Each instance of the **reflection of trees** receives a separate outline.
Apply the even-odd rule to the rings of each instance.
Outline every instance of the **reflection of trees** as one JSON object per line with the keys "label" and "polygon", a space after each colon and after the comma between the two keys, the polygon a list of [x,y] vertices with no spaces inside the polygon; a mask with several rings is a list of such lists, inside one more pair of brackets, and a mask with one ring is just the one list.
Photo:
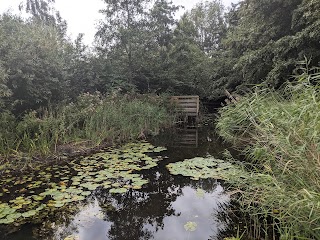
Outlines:
{"label": "reflection of trees", "polygon": [[[109,239],[152,239],[154,233],[160,229],[164,228],[164,218],[168,216],[179,216],[180,213],[175,212],[171,204],[176,201],[177,197],[181,196],[183,187],[190,186],[195,189],[200,188],[211,193],[216,188],[217,180],[207,180],[193,181],[188,178],[170,175],[166,169],[162,168],[157,172],[152,170],[144,174],[144,178],[149,179],[149,183],[144,189],[139,191],[131,190],[122,195],[113,195],[108,193],[108,191],[101,191],[97,194],[100,207],[104,210],[106,220],[112,223],[111,228],[109,231]],[[114,209],[113,211],[108,211],[106,207],[111,202]],[[151,228],[147,228],[148,225],[153,227]]]}
{"label": "reflection of trees", "polygon": [[172,148],[175,142],[179,142],[181,137],[186,133],[186,129],[182,128],[176,128],[170,129],[151,139],[151,143],[154,145],[160,145],[168,147],[168,152],[166,153],[172,161],[181,160],[191,158],[197,156],[204,156],[208,153],[214,156],[218,157],[222,157],[222,153],[228,146],[225,145],[222,140],[218,135],[214,133],[214,130],[208,127],[204,128],[197,128],[198,136],[198,148],[186,147],[182,148],[176,147],[177,148]]}
{"label": "reflection of trees", "polygon": [[101,207],[111,202],[116,211],[105,211],[106,219],[113,223],[109,232],[109,239],[149,239],[154,235],[150,229],[145,228],[145,225],[150,225],[154,227],[156,232],[160,228],[164,228],[163,219],[168,216],[176,215],[175,211],[172,207],[172,204],[182,192],[181,189],[175,192],[174,189],[178,186],[174,184],[174,178],[167,174],[152,172],[144,174],[144,177],[149,179],[150,182],[145,189],[139,191],[131,190],[122,195],[112,195],[105,191],[101,192],[101,195],[98,199]]}
{"label": "reflection of trees", "polygon": [[[95,196],[105,216],[105,220],[111,224],[107,239],[122,240],[142,239],[143,240],[152,239],[154,234],[159,230],[164,228],[164,218],[170,216],[178,216],[181,214],[173,208],[172,203],[176,201],[178,197],[182,195],[182,189],[187,186],[197,189],[199,188],[211,193],[216,189],[218,182],[213,179],[203,179],[198,181],[194,181],[186,177],[170,175],[165,166],[170,162],[180,161],[188,158],[192,158],[198,156],[203,156],[209,153],[216,156],[216,153],[222,152],[221,143],[212,135],[210,135],[211,142],[207,140],[207,131],[199,133],[199,148],[195,149],[181,148],[169,148],[164,154],[170,158],[159,162],[159,166],[150,170],[142,172],[144,179],[148,179],[149,183],[140,190],[131,190],[124,194],[109,194],[109,191],[100,189],[96,192]],[[54,214],[46,217],[42,224],[33,225],[34,233],[35,237],[41,239],[53,239],[56,237],[61,239],[65,236],[74,233],[78,230],[78,222],[73,221],[75,216],[81,209],[77,208],[72,211],[62,209]],[[56,229],[50,227],[52,222],[56,222]],[[154,145],[163,145],[164,140],[162,139],[160,144]],[[62,229],[60,233],[56,231],[57,228]],[[208,211],[212,210],[208,205]],[[88,203],[93,200],[88,199]]]}
{"label": "reflection of trees", "polygon": [[[213,192],[217,185],[217,181],[213,179],[209,179],[197,181],[193,181],[188,178],[180,176],[171,176],[165,167],[168,161],[161,161],[156,169],[149,170],[143,173],[145,179],[149,179],[149,184],[142,190],[137,191],[131,190],[122,195],[113,195],[108,193],[108,191],[101,191],[98,200],[101,207],[111,203],[115,210],[111,211],[105,210],[106,221],[113,222],[109,231],[109,239],[152,239],[154,232],[164,227],[164,218],[168,216],[179,215],[172,206],[172,203],[176,201],[177,197],[181,196],[183,187],[190,186],[195,189],[199,188],[209,192]],[[212,148],[217,152],[222,150],[220,141],[208,142],[202,131],[199,135],[200,144],[198,149],[170,149],[165,153],[169,158],[169,162],[204,155]],[[161,143],[155,145],[163,145],[165,138],[169,139],[172,138],[172,134],[161,136],[156,142],[160,141]],[[152,228],[147,229],[146,225],[152,226]]]}
{"label": "reflection of trees", "polygon": [[268,217],[256,215],[251,216],[247,213],[242,211],[238,201],[234,199],[230,202],[226,204],[222,204],[219,208],[219,211],[215,213],[215,217],[221,222],[226,223],[227,228],[220,229],[219,233],[217,237],[211,239],[218,240],[222,240],[226,238],[239,235],[243,235],[243,239],[271,239],[279,239],[279,234],[275,229],[273,223],[274,223],[272,219]]}
{"label": "reflection of trees", "polygon": [[[65,207],[48,212],[44,212],[42,215],[47,217],[41,218],[37,221],[37,225],[33,225],[33,230],[32,228],[33,236],[37,239],[51,240],[54,239],[64,239],[63,235],[64,236],[68,236],[77,231],[77,227],[74,223],[75,216],[81,212],[82,203],[70,203],[70,204],[65,206]],[[59,229],[64,231],[56,231]],[[86,201],[87,203],[90,201]]]}

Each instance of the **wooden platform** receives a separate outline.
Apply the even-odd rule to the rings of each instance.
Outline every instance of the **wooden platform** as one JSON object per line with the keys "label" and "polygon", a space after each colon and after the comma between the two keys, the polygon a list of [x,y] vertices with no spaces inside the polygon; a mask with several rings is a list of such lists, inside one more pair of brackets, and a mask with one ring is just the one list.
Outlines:
{"label": "wooden platform", "polygon": [[185,115],[187,117],[191,116],[192,117],[197,117],[199,113],[199,96],[172,96],[171,99],[172,103],[176,105],[179,111]]}

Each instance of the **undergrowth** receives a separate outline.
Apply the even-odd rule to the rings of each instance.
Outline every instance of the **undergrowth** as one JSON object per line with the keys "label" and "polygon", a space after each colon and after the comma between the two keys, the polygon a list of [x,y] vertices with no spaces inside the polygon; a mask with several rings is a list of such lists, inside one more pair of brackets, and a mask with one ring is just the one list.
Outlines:
{"label": "undergrowth", "polygon": [[66,150],[72,146],[77,146],[93,147],[105,143],[121,142],[140,138],[144,138],[146,133],[157,133],[161,127],[169,126],[173,121],[173,116],[166,107],[163,99],[156,96],[145,96],[141,95],[131,96],[111,96],[105,97],[98,93],[94,94],[87,93],[78,97],[77,101],[67,104],[62,104],[58,107],[42,109],[28,113],[23,119],[19,121],[12,115],[8,112],[4,112],[0,113],[0,160],[11,159],[22,154],[29,156],[45,156]]}
{"label": "undergrowth", "polygon": [[320,92],[320,74],[319,69],[315,68],[310,69],[306,66],[300,68],[296,71],[295,80],[285,85],[281,90],[275,91],[260,86],[254,93],[243,97],[236,104],[230,104],[221,110],[217,126],[219,133],[227,140],[241,147],[250,162],[251,177],[232,179],[231,184],[239,189],[240,195],[239,200],[242,210],[250,215],[253,219],[257,219],[257,228],[253,231],[260,235],[270,232],[277,232],[281,239],[320,239]]}

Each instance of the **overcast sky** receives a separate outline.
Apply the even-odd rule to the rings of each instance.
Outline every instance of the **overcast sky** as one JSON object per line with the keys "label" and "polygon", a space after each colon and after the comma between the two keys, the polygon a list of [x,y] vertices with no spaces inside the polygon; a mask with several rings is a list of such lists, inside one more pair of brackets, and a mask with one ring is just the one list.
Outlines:
{"label": "overcast sky", "polygon": [[[96,30],[95,24],[96,24],[98,20],[104,18],[97,12],[103,8],[104,4],[102,0],[56,0],[55,8],[60,12],[62,17],[67,20],[68,26],[68,33],[73,40],[79,33],[85,33],[84,40],[86,44],[91,44]],[[11,8],[15,13],[19,4],[22,0],[0,0],[0,12],[3,12]],[[175,5],[181,5],[185,6],[185,10],[191,9],[196,3],[201,2],[201,0],[172,0]],[[222,0],[223,4],[227,7],[231,6],[231,2],[235,3],[240,0]],[[181,15],[182,11],[178,13]]]}

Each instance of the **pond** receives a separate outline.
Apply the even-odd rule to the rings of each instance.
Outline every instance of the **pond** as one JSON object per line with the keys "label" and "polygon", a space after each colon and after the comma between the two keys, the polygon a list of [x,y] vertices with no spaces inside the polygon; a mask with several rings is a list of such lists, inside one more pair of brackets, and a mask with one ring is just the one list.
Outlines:
{"label": "pond", "polygon": [[130,240],[149,239],[170,240],[223,239],[230,224],[224,217],[226,207],[230,202],[229,196],[224,190],[223,183],[214,179],[205,179],[195,180],[179,175],[171,175],[166,166],[170,163],[178,162],[196,157],[214,156],[219,159],[227,147],[207,128],[192,128],[170,129],[150,139],[146,142],[129,144],[123,147],[116,149],[109,148],[93,156],[76,159],[70,163],[59,166],[48,166],[35,170],[31,175],[17,176],[7,171],[1,178],[0,206],[0,239],[7,240],[34,240],[38,239],[57,240],[105,240],[109,239]]}

